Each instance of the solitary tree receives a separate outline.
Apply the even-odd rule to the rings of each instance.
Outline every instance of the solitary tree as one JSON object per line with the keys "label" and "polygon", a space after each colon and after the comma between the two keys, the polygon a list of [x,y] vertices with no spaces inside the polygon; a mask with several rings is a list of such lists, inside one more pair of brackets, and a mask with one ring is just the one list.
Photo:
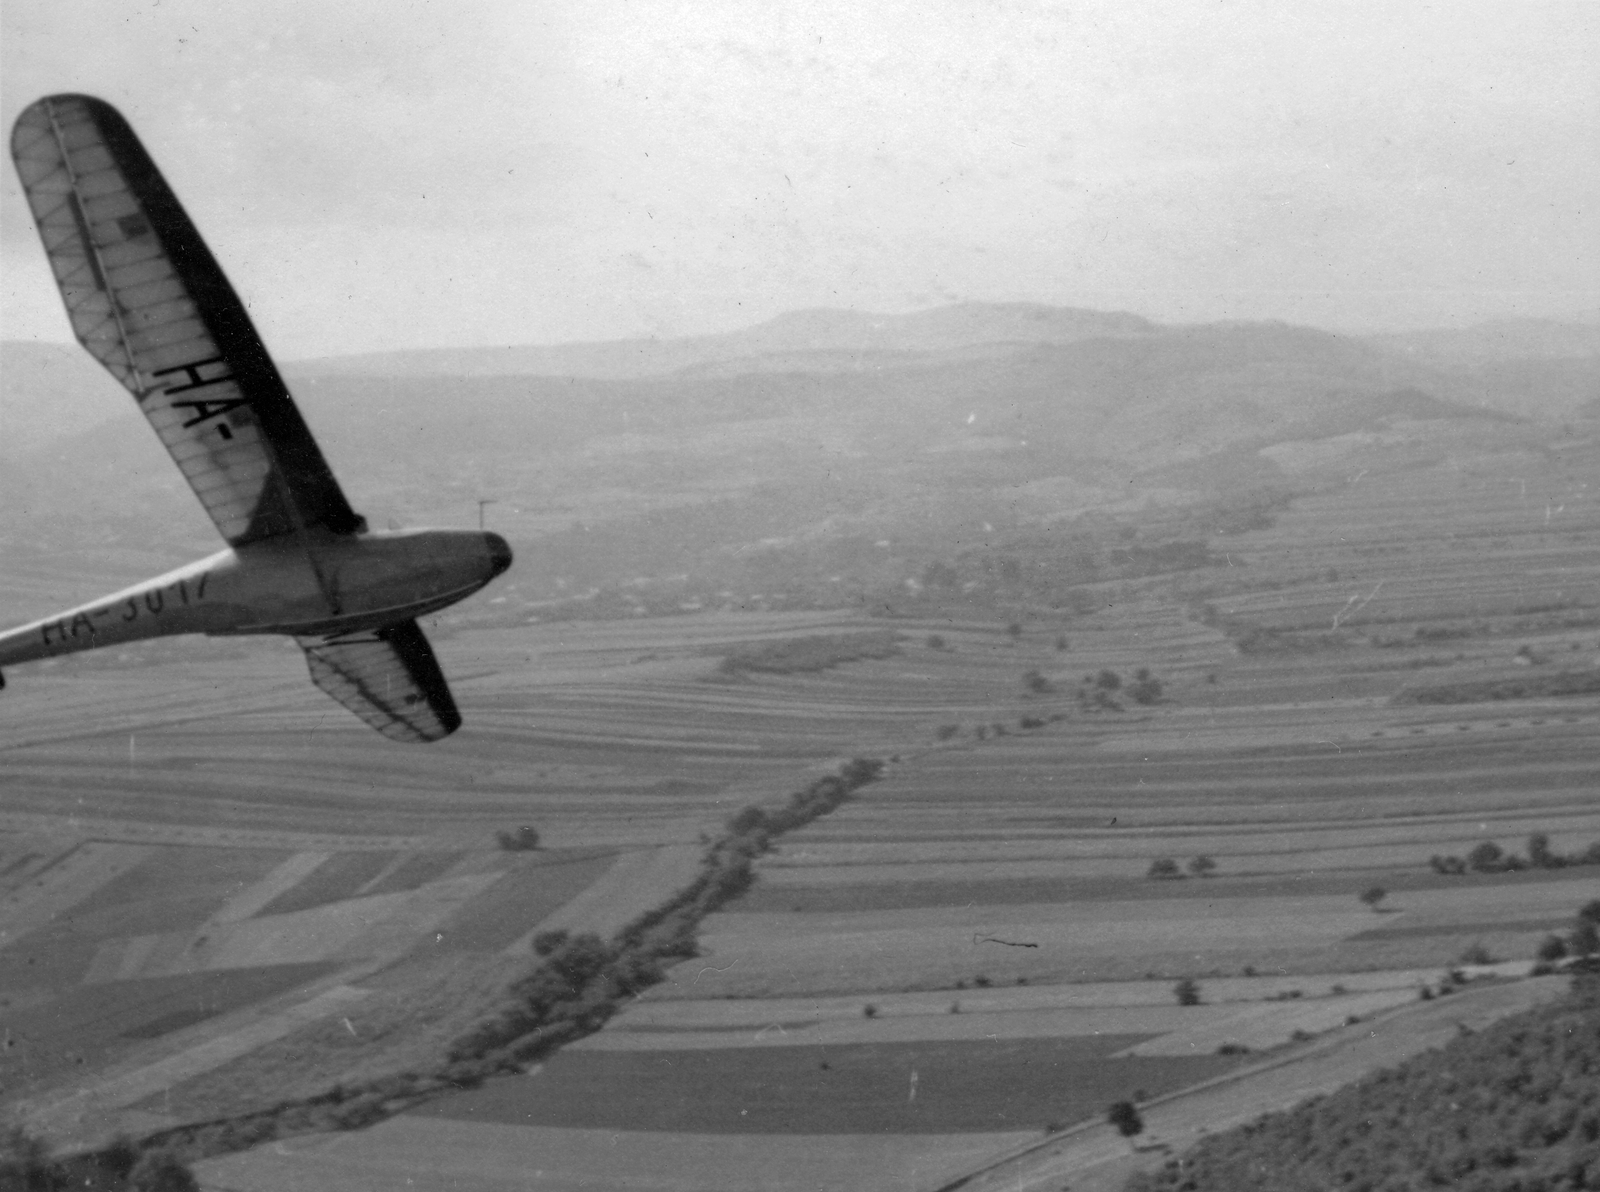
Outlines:
{"label": "solitary tree", "polygon": [[1144,1124],[1136,1107],[1131,1101],[1123,1100],[1112,1104],[1108,1111],[1108,1122],[1125,1138],[1131,1140],[1142,1132]]}
{"label": "solitary tree", "polygon": [[1379,885],[1373,885],[1365,890],[1359,895],[1360,901],[1377,913],[1379,906],[1387,897],[1387,891]]}
{"label": "solitary tree", "polygon": [[1200,986],[1191,978],[1186,977],[1181,979],[1175,984],[1173,991],[1179,1006],[1193,1006],[1201,1004]]}

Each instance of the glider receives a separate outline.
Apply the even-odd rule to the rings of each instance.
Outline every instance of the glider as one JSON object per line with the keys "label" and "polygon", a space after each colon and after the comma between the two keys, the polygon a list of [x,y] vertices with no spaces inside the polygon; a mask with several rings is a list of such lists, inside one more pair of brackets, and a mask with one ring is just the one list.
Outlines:
{"label": "glider", "polygon": [[341,490],[231,285],[131,127],[113,107],[93,97],[67,94],[40,99],[17,118],[10,147],[77,340],[131,393],[228,545],[214,555],[60,614],[0,634],[0,667],[145,638],[177,634],[287,634],[305,650],[312,682],[379,732],[399,741],[430,742],[451,734],[462,722],[443,674],[416,619],[468,597],[510,567],[512,553],[501,535],[478,531],[424,530],[372,533]]}

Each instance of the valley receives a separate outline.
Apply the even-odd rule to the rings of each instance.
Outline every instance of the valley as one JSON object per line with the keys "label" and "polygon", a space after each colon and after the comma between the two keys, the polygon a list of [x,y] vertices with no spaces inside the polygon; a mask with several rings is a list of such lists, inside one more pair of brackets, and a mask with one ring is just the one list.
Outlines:
{"label": "valley", "polygon": [[[882,776],[757,859],[753,886],[700,923],[697,949],[605,1025],[524,1072],[434,1097],[361,1132],[309,1133],[198,1164],[206,1188],[383,1187],[403,1171],[419,1188],[496,1187],[620,1188],[665,1169],[685,1188],[936,1188],[1130,1099],[1159,1104],[1315,1048],[1382,1063],[1365,1031],[1399,1031],[1426,990],[1520,988],[1538,947],[1594,895],[1600,827],[1600,421],[1575,399],[1536,417],[1489,402],[1476,375],[1283,330],[1177,335],[1133,324],[1068,341],[992,347],[970,374],[915,342],[872,349],[924,354],[897,370],[860,348],[839,373],[785,343],[777,364],[714,362],[728,377],[578,378],[594,392],[566,424],[532,397],[555,380],[454,377],[456,394],[502,384],[503,440],[540,445],[520,456],[461,426],[430,425],[429,475],[402,484],[422,423],[395,417],[380,450],[357,435],[390,400],[417,411],[432,377],[385,380],[327,369],[303,400],[361,508],[466,523],[481,492],[520,562],[499,586],[428,625],[467,725],[427,750],[399,750],[319,696],[287,642],[176,640],[8,672],[0,741],[0,1080],[7,1113],[64,1146],[220,1118],[432,1062],[537,961],[530,942],[540,930],[613,932],[692,881],[705,846],[744,807],[771,806],[852,756],[884,760]],[[22,620],[204,542],[153,478],[106,528],[107,492],[66,493],[31,451],[24,482],[62,515],[10,525],[4,608]],[[1430,857],[1467,857],[1486,840],[1528,859],[1533,836],[1570,865],[1437,869]],[[113,423],[44,450],[113,450]],[[626,427],[600,420],[625,385],[635,387]],[[496,839],[528,824],[540,847],[517,852]],[[1037,378],[1075,374],[1081,400]],[[1118,391],[1094,370],[1149,382]],[[96,534],[134,545],[97,555]]]}

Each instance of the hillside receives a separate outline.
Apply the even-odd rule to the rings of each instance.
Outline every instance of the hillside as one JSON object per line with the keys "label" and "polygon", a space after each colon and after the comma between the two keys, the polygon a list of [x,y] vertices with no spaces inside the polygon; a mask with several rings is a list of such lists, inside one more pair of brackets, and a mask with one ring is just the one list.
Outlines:
{"label": "hillside", "polygon": [[[501,590],[500,620],[673,612],[696,607],[859,607],[906,596],[934,565],[1084,519],[1165,510],[1180,522],[1423,463],[1530,459],[1554,438],[1588,433],[1558,423],[1588,391],[1584,364],[1566,358],[1497,360],[1481,376],[1412,359],[1360,339],[1274,323],[1162,328],[1133,316],[1036,307],[969,305],[888,318],[833,311],[800,312],[739,333],[683,341],[380,356],[303,363],[288,370],[298,399],[352,500],[375,525],[470,525],[480,512],[538,567],[522,567]],[[0,532],[11,567],[0,600],[19,619],[209,550],[213,534],[124,394],[69,346],[7,345],[0,422],[9,429],[0,495],[13,515]]]}
{"label": "hillside", "polygon": [[1354,1186],[1377,1192],[1446,1187],[1498,1192],[1595,1188],[1600,1182],[1600,981],[1590,977],[1564,1002],[1517,1015],[1315,1101],[1206,1140],[1158,1173],[1133,1176],[1127,1192],[1295,1192]]}

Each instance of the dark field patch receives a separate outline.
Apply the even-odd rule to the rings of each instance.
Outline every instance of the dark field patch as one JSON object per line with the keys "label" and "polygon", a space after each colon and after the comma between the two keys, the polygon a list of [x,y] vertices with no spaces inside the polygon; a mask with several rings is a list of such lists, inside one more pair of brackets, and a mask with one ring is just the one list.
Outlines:
{"label": "dark field patch", "polygon": [[0,992],[42,986],[53,987],[74,984],[86,973],[99,945],[95,940],[77,936],[69,929],[52,924],[43,930],[32,932],[19,944],[0,951]]}
{"label": "dark field patch", "polygon": [[537,925],[540,921],[588,887],[614,864],[616,852],[608,850],[548,850],[518,856],[511,869],[483,893],[470,901],[444,929],[439,948],[456,951],[491,951],[503,948]]}
{"label": "dark field patch", "polygon": [[15,1044],[0,1055],[0,1088],[11,1088],[52,1073],[104,1063],[125,1040],[151,1038],[276,995],[308,983],[337,967],[330,963],[308,963],[120,981],[61,990],[51,1001],[13,1011],[0,1011],[0,1027]]}
{"label": "dark field patch", "polygon": [[623,1052],[563,1051],[532,1075],[493,1081],[479,1089],[437,1101],[415,1111],[428,1116],[542,1126],[712,1133],[799,1134],[951,1133],[1042,1129],[1048,1122],[1067,1124],[1099,1115],[1115,1100],[1172,1091],[1229,1070],[1238,1060],[1221,1056],[1107,1058],[1145,1036],[1096,1037]]}
{"label": "dark field patch", "polygon": [[298,884],[281,894],[258,912],[258,916],[276,915],[309,909],[354,897],[360,889],[379,874],[395,857],[395,852],[359,851],[336,854],[312,871]]}
{"label": "dark field patch", "polygon": [[180,846],[158,847],[137,866],[103,886],[84,901],[56,918],[57,922],[86,937],[101,939],[177,930],[198,926],[239,890],[261,879],[290,854],[283,850]]}
{"label": "dark field patch", "polygon": [[390,873],[365,892],[373,895],[414,890],[426,883],[439,877],[454,864],[461,854],[454,852],[423,852],[407,857]]}
{"label": "dark field patch", "polygon": [[1572,870],[1531,870],[1502,874],[1438,875],[1427,869],[1426,859],[1420,857],[1416,871],[1368,870],[1344,873],[1194,878],[1171,880],[1101,878],[1028,878],[962,881],[914,881],[837,886],[799,887],[757,883],[747,894],[724,909],[730,912],[777,912],[828,913],[926,908],[1167,899],[1191,896],[1209,901],[1233,897],[1293,897],[1349,894],[1353,904],[1360,891],[1378,881],[1391,895],[1397,892],[1572,880]]}

